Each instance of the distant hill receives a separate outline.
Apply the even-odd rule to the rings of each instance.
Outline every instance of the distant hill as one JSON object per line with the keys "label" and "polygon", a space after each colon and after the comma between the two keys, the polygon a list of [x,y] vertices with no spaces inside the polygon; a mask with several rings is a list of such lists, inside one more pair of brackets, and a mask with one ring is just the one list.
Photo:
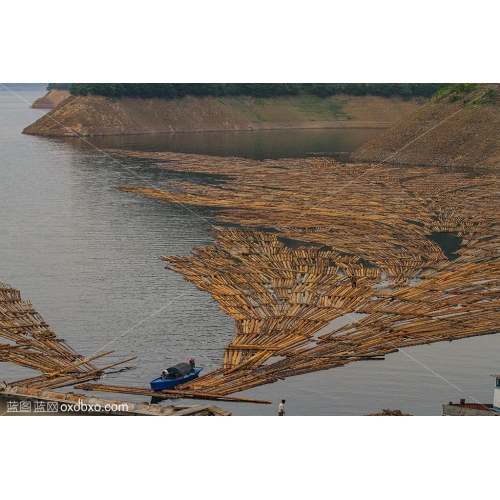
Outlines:
{"label": "distant hill", "polygon": [[37,99],[31,104],[30,108],[41,109],[52,109],[70,96],[69,90],[64,90],[52,89],[44,96]]}
{"label": "distant hill", "polygon": [[70,89],[72,84],[68,83],[49,83],[47,87],[48,92],[49,91],[54,90],[65,90],[69,91]]}
{"label": "distant hill", "polygon": [[0,91],[6,91],[10,90],[15,91],[35,91],[46,90],[48,83],[2,83],[0,86]]}
{"label": "distant hill", "polygon": [[426,105],[376,136],[356,151],[352,156],[356,161],[381,162],[400,165],[424,165],[465,167],[498,166],[500,162],[500,84],[459,84],[447,87],[437,92]]}

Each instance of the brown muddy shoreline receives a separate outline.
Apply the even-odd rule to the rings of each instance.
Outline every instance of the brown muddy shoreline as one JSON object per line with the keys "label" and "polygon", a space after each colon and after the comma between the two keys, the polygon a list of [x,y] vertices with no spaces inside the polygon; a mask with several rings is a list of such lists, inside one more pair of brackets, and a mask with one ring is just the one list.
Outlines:
{"label": "brown muddy shoreline", "polygon": [[410,115],[399,121],[373,138],[356,151],[352,156],[355,161],[370,163],[381,163],[394,165],[429,166],[464,168],[472,171],[479,168],[498,168],[500,161],[500,84],[478,84],[473,86],[471,91],[465,92],[461,95],[454,93],[437,95],[417,112]]}
{"label": "brown muddy shoreline", "polygon": [[422,100],[405,100],[396,97],[386,98],[371,96],[334,96],[326,98],[303,95],[299,96],[261,99],[246,97],[198,97],[188,96],[179,100],[129,98],[125,97],[117,99],[98,96],[70,96],[43,117],[24,129],[25,134],[47,136],[98,136],[188,132],[301,129],[386,128],[421,108]]}

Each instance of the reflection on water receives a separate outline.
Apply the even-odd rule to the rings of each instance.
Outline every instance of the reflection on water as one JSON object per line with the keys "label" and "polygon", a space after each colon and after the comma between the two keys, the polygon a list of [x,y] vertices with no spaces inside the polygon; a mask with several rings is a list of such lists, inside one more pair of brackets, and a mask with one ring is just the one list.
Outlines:
{"label": "reflection on water", "polygon": [[[194,246],[212,244],[211,225],[216,209],[173,205],[116,190],[115,186],[165,181],[165,170],[151,162],[123,159],[118,162],[78,139],[51,139],[22,135],[21,130],[40,116],[39,110],[30,110],[25,102],[8,93],[0,94],[0,281],[20,289],[58,335],[85,356],[115,348],[108,363],[136,355],[137,359],[127,364],[135,369],[109,374],[102,383],[147,387],[163,368],[195,357],[207,373],[221,366],[224,347],[234,335],[234,321],[222,312],[212,297],[183,280],[181,275],[165,270],[159,255],[188,255]],[[493,388],[489,373],[498,372],[499,335],[414,347],[388,356],[385,361],[358,362],[338,369],[298,376],[240,393],[241,397],[270,400],[272,405],[213,402],[237,415],[275,415],[279,400],[287,399],[287,415],[360,415],[390,408],[416,415],[441,415],[441,404],[469,396],[486,403],[491,402]],[[87,138],[101,147],[119,147],[243,156],[257,159],[300,156],[316,151],[352,151],[379,130],[328,130],[233,132]],[[34,371],[1,362],[0,380],[12,381],[35,375]],[[119,395],[125,401],[142,402],[142,397]],[[39,94],[25,93],[26,100],[32,102]],[[95,393],[98,397],[118,398],[116,394]],[[173,404],[196,403],[192,400],[177,400]]]}
{"label": "reflection on water", "polygon": [[100,137],[88,137],[83,141],[76,138],[50,139],[57,142],[65,142],[78,149],[87,149],[93,146],[102,149],[112,148],[123,149],[135,149],[145,151],[164,151],[223,156],[237,156],[259,160],[270,159],[305,157],[309,154],[320,153],[329,156],[339,152],[352,152],[381,131],[381,129],[301,129],[299,130],[279,130],[187,133],[155,134],[131,135]]}
{"label": "reflection on water", "polygon": [[456,252],[461,248],[462,239],[456,233],[442,232],[439,233],[433,233],[427,237],[441,247],[441,249],[445,255],[449,260],[454,260],[460,256]]}

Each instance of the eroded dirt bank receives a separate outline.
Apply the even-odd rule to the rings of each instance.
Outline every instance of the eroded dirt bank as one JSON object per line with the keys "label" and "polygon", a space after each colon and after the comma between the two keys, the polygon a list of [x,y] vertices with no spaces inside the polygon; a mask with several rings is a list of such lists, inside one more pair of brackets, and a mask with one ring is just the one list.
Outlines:
{"label": "eroded dirt bank", "polygon": [[376,136],[361,147],[351,156],[358,161],[377,162],[400,165],[450,166],[467,168],[486,167],[496,167],[500,162],[500,86],[496,84],[460,84],[440,92],[429,102],[420,109]]}
{"label": "eroded dirt bank", "polygon": [[198,97],[188,96],[180,100],[146,99],[126,97],[115,99],[98,96],[70,96],[46,115],[26,128],[23,133],[34,135],[57,136],[70,136],[76,134],[84,136],[206,131],[282,129],[289,128],[362,128],[368,127],[385,128],[419,109],[425,100],[421,98],[409,100],[371,96],[335,96],[324,98],[303,95],[290,97],[270,98],[232,97]]}

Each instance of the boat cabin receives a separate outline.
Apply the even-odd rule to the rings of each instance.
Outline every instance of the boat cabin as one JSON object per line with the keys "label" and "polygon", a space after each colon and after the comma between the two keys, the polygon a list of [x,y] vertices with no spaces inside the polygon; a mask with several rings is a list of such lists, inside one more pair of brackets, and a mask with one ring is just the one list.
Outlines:
{"label": "boat cabin", "polygon": [[167,368],[168,375],[167,378],[170,379],[176,379],[184,377],[194,372],[194,368],[191,364],[185,363],[180,363],[171,367]]}
{"label": "boat cabin", "polygon": [[493,405],[492,409],[498,411],[500,411],[500,374],[494,374],[491,376],[495,377],[496,381],[495,385],[493,401]]}

